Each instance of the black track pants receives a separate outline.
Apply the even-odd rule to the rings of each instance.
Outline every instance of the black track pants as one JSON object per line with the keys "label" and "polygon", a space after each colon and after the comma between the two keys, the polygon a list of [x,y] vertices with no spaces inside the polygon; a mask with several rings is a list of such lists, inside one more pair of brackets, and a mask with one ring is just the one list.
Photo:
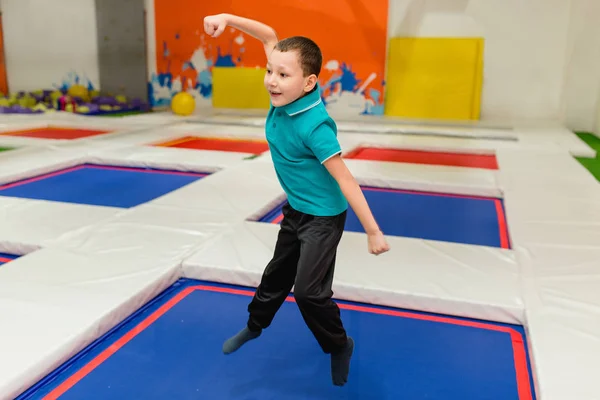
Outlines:
{"label": "black track pants", "polygon": [[332,301],[332,286],[337,247],[343,234],[346,217],[346,211],[338,215],[329,217],[321,217],[305,214],[295,210],[286,204],[283,209],[283,217],[273,257],[266,267],[259,286],[248,308],[250,314],[248,326],[251,331],[267,328],[271,323],[276,313],[294,286],[294,296],[304,320],[325,353],[332,353],[346,345],[347,337],[340,316],[340,311],[336,303]]}

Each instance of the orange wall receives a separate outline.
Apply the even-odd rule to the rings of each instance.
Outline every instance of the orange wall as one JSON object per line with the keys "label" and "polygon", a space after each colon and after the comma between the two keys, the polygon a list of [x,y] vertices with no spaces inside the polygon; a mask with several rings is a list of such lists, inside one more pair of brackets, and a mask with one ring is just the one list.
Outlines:
{"label": "orange wall", "polygon": [[[194,89],[203,97],[211,97],[210,73],[212,66],[264,66],[266,62],[262,45],[254,39],[240,32],[229,29],[218,39],[206,37],[203,32],[203,18],[207,15],[226,12],[258,20],[274,27],[280,38],[296,35],[308,36],[319,44],[325,60],[320,82],[325,89],[323,97],[329,108],[348,111],[354,114],[365,112],[380,115],[383,111],[383,91],[386,54],[388,0],[305,0],[291,4],[273,0],[233,0],[226,2],[210,2],[194,0],[155,0],[156,52],[156,68],[158,76],[153,79],[162,87],[169,86],[172,81],[180,79],[184,90]],[[152,88],[150,95],[156,105],[166,102],[170,99],[159,98],[159,90],[152,94]],[[368,80],[368,83],[359,94],[359,88]]]}
{"label": "orange wall", "polygon": [[8,94],[9,89],[8,87],[6,70],[5,61],[4,42],[2,20],[2,15],[0,12],[0,93],[4,94]]}

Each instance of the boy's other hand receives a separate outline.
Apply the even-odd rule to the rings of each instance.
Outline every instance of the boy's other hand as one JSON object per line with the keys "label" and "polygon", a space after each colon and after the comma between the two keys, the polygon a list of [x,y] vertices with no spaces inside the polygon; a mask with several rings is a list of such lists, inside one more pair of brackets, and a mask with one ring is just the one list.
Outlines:
{"label": "boy's other hand", "polygon": [[387,252],[390,248],[382,232],[380,231],[374,233],[368,234],[368,249],[370,254],[378,255]]}
{"label": "boy's other hand", "polygon": [[221,35],[225,29],[227,25],[227,21],[225,15],[220,14],[216,15],[208,16],[204,18],[204,29],[207,34],[215,38]]}

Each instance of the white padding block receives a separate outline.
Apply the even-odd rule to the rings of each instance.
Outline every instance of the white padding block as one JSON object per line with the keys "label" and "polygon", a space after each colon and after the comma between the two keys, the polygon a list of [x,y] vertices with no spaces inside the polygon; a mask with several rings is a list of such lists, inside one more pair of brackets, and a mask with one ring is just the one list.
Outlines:
{"label": "white padding block", "polygon": [[177,259],[190,252],[199,243],[239,222],[239,218],[228,213],[221,214],[196,208],[176,207],[147,203],[124,211],[96,225],[73,230],[46,244],[50,246],[62,247],[75,251],[81,251],[87,253],[98,253],[139,252],[139,257],[154,257],[154,253],[164,256],[173,252],[173,259]]}
{"label": "white padding block", "polygon": [[586,157],[595,158],[596,152],[590,147],[573,132],[563,126],[552,124],[539,124],[535,126],[521,126],[516,130],[519,140],[519,144],[520,148],[533,150],[548,149],[557,149],[567,152],[573,156]]}
{"label": "white padding block", "polygon": [[168,141],[186,136],[188,131],[187,124],[180,121],[179,123],[169,123],[149,125],[142,124],[138,126],[133,123],[130,129],[122,131],[114,135],[107,135],[99,136],[94,138],[94,147],[99,143],[124,146],[139,145],[148,145],[161,142]]}
{"label": "white padding block", "polygon": [[420,151],[457,153],[462,154],[494,154],[496,148],[508,147],[511,142],[501,142],[497,143],[492,141],[460,138],[408,136],[386,135],[361,135],[341,134],[339,136],[344,152],[349,152],[359,147],[383,148],[388,149]]}
{"label": "white padding block", "polygon": [[211,211],[218,214],[229,214],[236,217],[240,220],[259,218],[284,200],[285,196],[277,179],[272,163],[255,159],[225,169],[163,196],[152,201],[152,203],[164,206],[201,209],[207,212]]}
{"label": "white padding block", "polygon": [[55,249],[43,249],[18,259],[0,268],[0,319],[2,323],[2,339],[0,345],[0,399],[12,399],[35,383],[117,324],[178,279],[180,273],[178,263],[162,258],[149,259],[136,257],[134,253],[121,258],[97,254],[93,257]]}
{"label": "white padding block", "polygon": [[[519,270],[512,252],[484,247],[393,237],[388,238],[391,248],[390,252],[376,257],[368,253],[366,234],[346,232],[339,247],[334,287],[336,298],[368,303],[512,323],[522,323],[524,312],[519,289]],[[183,275],[192,278],[250,286],[256,286],[266,265],[272,256],[277,237],[278,225],[255,222],[246,222],[231,227],[227,233],[208,240],[190,257],[183,262]]]}
{"label": "white padding block", "polygon": [[523,265],[524,299],[527,308],[526,315],[530,343],[537,380],[538,398],[546,400],[578,399],[585,400],[595,400],[599,398],[597,380],[599,371],[600,339],[600,265],[600,248],[577,248],[542,246],[535,245],[519,252],[519,262]]}
{"label": "white padding block", "polygon": [[501,191],[497,188],[495,171],[483,169],[476,169],[446,166],[414,164],[351,159],[344,162],[361,185],[400,189],[482,196],[501,197]]}
{"label": "white padding block", "polygon": [[600,249],[600,196],[584,197],[549,197],[510,192],[506,194],[505,204],[507,215],[508,225],[513,243],[517,246],[541,245],[556,246],[595,247]]}
{"label": "white padding block", "polygon": [[258,140],[265,140],[265,127],[232,125],[221,125],[199,124],[188,123],[184,128],[186,133],[193,136],[201,136],[227,138],[236,138]]}
{"label": "white padding block", "polygon": [[6,157],[1,158],[0,167],[0,185],[66,168],[72,167],[85,162],[85,158],[79,150],[75,149],[58,149],[50,147],[36,147],[22,150],[18,152],[14,151],[7,152]]}
{"label": "white padding block", "polygon": [[533,193],[528,193],[510,192],[505,199],[505,205],[509,214],[511,219],[516,223],[522,222],[524,223],[529,222],[563,224],[595,224],[600,223],[600,196],[595,196],[579,197],[575,195],[566,194],[560,197],[544,196],[543,192]]}
{"label": "white padding block", "polygon": [[565,196],[582,193],[587,194],[600,194],[600,187],[595,179],[583,166],[567,153],[563,151],[542,152],[520,151],[498,151],[497,156],[500,169],[498,176],[499,184],[503,191],[537,192],[549,196],[556,195]]}
{"label": "white padding block", "polygon": [[150,262],[157,258],[168,262],[177,262],[192,251],[205,240],[209,232],[187,229],[178,229],[174,227],[157,224],[129,221],[122,221],[117,218],[113,220],[93,226],[71,231],[47,243],[48,247],[57,248],[92,256],[100,256],[112,259],[135,258],[137,263]]}
{"label": "white padding block", "polygon": [[504,193],[506,212],[511,237],[515,246],[526,246],[532,244],[541,244],[563,246],[595,246],[600,248],[600,186],[593,176],[568,154],[563,152],[500,151],[498,155],[501,170],[498,176],[499,184]]}
{"label": "white padding block", "polygon": [[119,214],[122,210],[117,208],[85,205],[6,197],[0,196],[0,251],[16,254],[26,254],[45,245],[49,241],[54,239],[73,230],[91,226]]}
{"label": "white padding block", "polygon": [[114,165],[184,171],[205,172],[214,172],[237,164],[243,162],[247,154],[229,152],[209,151],[205,151],[190,149],[142,146],[134,146],[115,149],[107,149],[92,153],[87,159],[89,162],[110,165]]}

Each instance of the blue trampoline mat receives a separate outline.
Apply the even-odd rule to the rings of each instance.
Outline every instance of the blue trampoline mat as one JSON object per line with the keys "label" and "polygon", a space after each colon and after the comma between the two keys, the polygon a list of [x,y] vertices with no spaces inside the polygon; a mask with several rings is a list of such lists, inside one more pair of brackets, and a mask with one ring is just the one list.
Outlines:
{"label": "blue trampoline mat", "polygon": [[15,259],[19,257],[19,256],[11,254],[5,253],[0,253],[0,266]]}
{"label": "blue trampoline mat", "polygon": [[348,384],[340,389],[331,384],[329,356],[323,354],[292,301],[285,302],[271,326],[258,338],[227,357],[221,353],[222,342],[240,329],[247,320],[246,308],[254,291],[223,285],[181,280],[127,320],[22,395],[18,400],[40,398],[51,393],[51,398],[62,393],[61,399],[247,399],[308,400],[331,399],[432,399],[459,400],[470,399],[535,399],[523,327],[342,302],[338,302],[346,328],[356,343]]}
{"label": "blue trampoline mat", "polygon": [[[366,199],[380,227],[386,235],[424,239],[505,248],[510,248],[507,227],[502,199],[478,197],[367,187],[362,187]],[[353,209],[349,206],[345,230],[356,232],[365,232]],[[258,220],[269,223],[280,223],[282,216],[281,210],[285,202]]]}
{"label": "blue trampoline mat", "polygon": [[82,204],[126,208],[133,207],[152,200],[208,175],[204,173],[169,171],[145,168],[120,167],[89,164],[83,164],[78,166],[57,171],[0,186],[0,195],[4,196]]}

